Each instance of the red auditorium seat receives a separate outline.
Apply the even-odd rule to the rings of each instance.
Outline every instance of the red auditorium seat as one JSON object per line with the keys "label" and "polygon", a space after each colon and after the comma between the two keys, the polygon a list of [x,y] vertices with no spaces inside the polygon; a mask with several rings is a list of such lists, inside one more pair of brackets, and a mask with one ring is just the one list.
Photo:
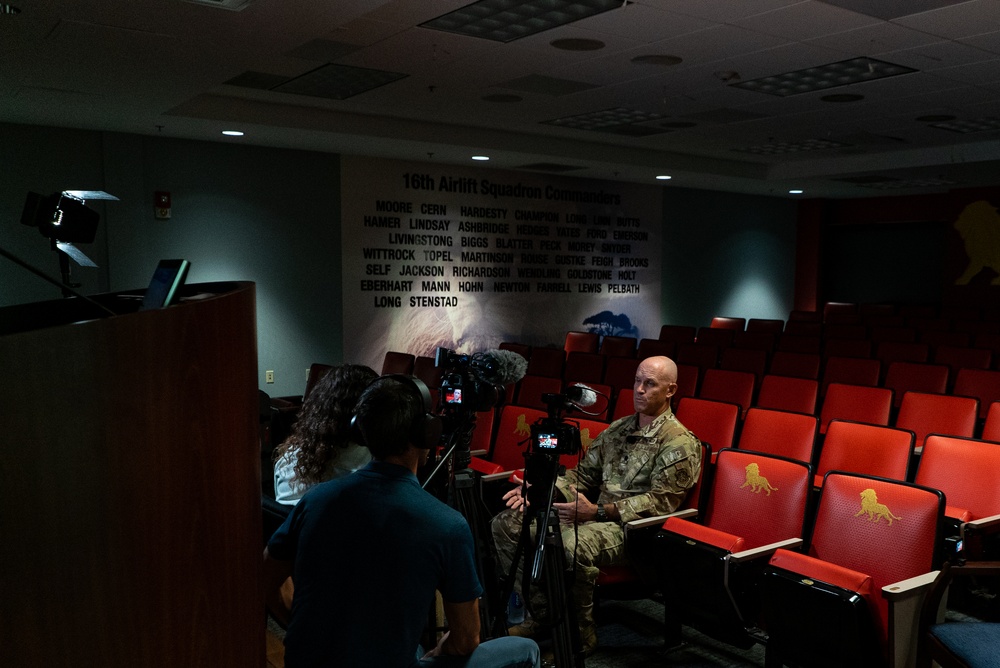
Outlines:
{"label": "red auditorium seat", "polygon": [[753,374],[759,384],[767,368],[767,352],[763,350],[738,348],[732,347],[723,350],[719,365],[719,369],[748,372]]}
{"label": "red auditorium seat", "polygon": [[607,359],[604,371],[603,383],[610,386],[617,392],[624,389],[629,389],[634,387],[636,371],[640,360],[636,358],[613,357]]}
{"label": "red auditorium seat", "polygon": [[606,357],[596,352],[593,353],[574,351],[567,354],[563,377],[567,381],[572,381],[588,383],[598,383],[602,382]]}
{"label": "red auditorium seat", "polygon": [[637,341],[636,337],[612,336],[604,336],[599,347],[599,353],[606,356],[617,357],[636,357]]}
{"label": "red auditorium seat", "polygon": [[[947,517],[955,523],[959,534],[972,538],[974,533],[995,533],[1000,523],[1000,487],[997,483],[1000,478],[1000,444],[977,440],[931,434],[926,439],[914,483],[941,490],[945,495],[947,503],[945,513]],[[967,545],[965,551],[979,553],[982,545]],[[969,554],[970,558],[976,558],[979,554]],[[989,518],[986,522],[975,522]]]}
{"label": "red auditorium seat", "polygon": [[881,364],[878,360],[868,359],[837,357],[831,357],[826,362],[822,375],[820,395],[825,396],[827,387],[832,383],[837,383],[875,387],[879,385],[879,376],[881,368]]}
{"label": "red auditorium seat", "polygon": [[597,333],[590,332],[570,331],[566,333],[564,344],[564,350],[567,354],[573,352],[598,353],[600,338]]}
{"label": "red auditorium seat", "polygon": [[764,375],[755,405],[761,408],[797,412],[814,415],[816,411],[818,392],[818,382],[812,379],[775,375]]}
{"label": "red auditorium seat", "polygon": [[[667,647],[681,640],[681,625],[693,627],[714,638],[744,649],[759,640],[748,633],[748,627],[758,627],[760,607],[757,582],[761,566],[779,548],[801,544],[805,529],[811,486],[811,471],[807,464],[757,452],[724,449],[717,454],[712,481],[696,522],[669,516],[652,542],[650,565],[659,575],[661,592],[670,596],[671,603],[665,607]],[[674,569],[677,564],[684,564],[684,577],[676,577]]]}
{"label": "red auditorium seat", "polygon": [[804,414],[753,407],[747,412],[738,442],[738,448],[742,450],[751,450],[793,459],[809,464],[815,460],[815,450],[817,441],[818,419],[814,416]]}
{"label": "red auditorium seat", "polygon": [[721,349],[732,345],[735,335],[735,330],[731,329],[724,329],[709,327],[700,327],[695,340],[695,344],[702,345],[715,346]]}
{"label": "red auditorium seat", "polygon": [[675,357],[677,344],[671,341],[664,341],[657,339],[642,338],[638,343],[636,358],[640,360],[655,356],[665,356],[674,359]]}
{"label": "red auditorium seat", "polygon": [[756,380],[754,374],[746,372],[721,369],[707,369],[703,376],[698,394],[700,398],[734,403],[741,407],[741,417],[752,404]]}
{"label": "red auditorium seat", "polygon": [[819,354],[790,352],[778,350],[774,353],[771,360],[768,374],[818,380],[821,364],[821,358]]}
{"label": "red auditorium seat", "polygon": [[534,347],[528,360],[527,373],[529,375],[544,376],[552,378],[562,378],[566,355],[565,349],[550,347]]}
{"label": "red auditorium seat", "polygon": [[909,643],[904,646],[900,639],[906,629],[915,629],[919,601],[914,605],[909,597],[917,596],[922,579],[931,582],[938,552],[937,538],[943,522],[944,496],[940,491],[888,479],[831,472],[824,480],[809,546],[805,554],[783,549],[776,550],[761,580],[763,624],[769,632],[764,661],[767,666],[794,665],[834,667],[847,666],[904,666]]}
{"label": "red auditorium seat", "polygon": [[704,443],[710,444],[713,451],[733,446],[741,408],[736,404],[692,397],[684,397],[679,401],[676,413],[678,420]]}
{"label": "red auditorium seat", "polygon": [[683,343],[694,343],[697,331],[694,326],[664,324],[661,327],[658,338],[661,341],[674,343],[675,345]]}
{"label": "red auditorium seat", "polygon": [[1000,442],[1000,401],[995,401],[989,407],[982,431],[982,438],[985,440]]}
{"label": "red auditorium seat", "polygon": [[783,320],[777,319],[763,319],[751,318],[747,321],[746,328],[746,332],[756,332],[767,333],[777,335],[783,332],[785,324]]}
{"label": "red auditorium seat", "polygon": [[978,399],[938,394],[932,394],[909,391],[904,394],[895,423],[896,428],[911,430],[915,436],[916,452],[920,452],[926,437],[932,433],[953,436],[972,437],[975,431],[979,410]]}
{"label": "red auditorium seat", "polygon": [[387,351],[384,357],[381,375],[394,374],[412,375],[415,359],[414,355],[407,353],[392,351]]}
{"label": "red auditorium seat", "polygon": [[820,412],[820,433],[825,434],[831,421],[837,419],[887,426],[891,418],[893,405],[893,393],[891,389],[836,383],[832,383],[828,388]]}
{"label": "red auditorium seat", "polygon": [[894,405],[898,409],[906,392],[911,391],[934,394],[946,394],[949,370],[948,366],[905,362],[894,362],[888,368],[883,386],[894,391]]}
{"label": "red auditorium seat", "polygon": [[710,325],[712,328],[736,330],[741,331],[745,330],[746,319],[741,317],[714,317],[712,320]]}
{"label": "red auditorium seat", "polygon": [[914,436],[911,432],[901,429],[837,420],[833,420],[828,427],[825,439],[822,445],[816,471],[815,485],[819,487],[825,474],[830,471],[843,471],[898,480],[907,480],[914,449]]}

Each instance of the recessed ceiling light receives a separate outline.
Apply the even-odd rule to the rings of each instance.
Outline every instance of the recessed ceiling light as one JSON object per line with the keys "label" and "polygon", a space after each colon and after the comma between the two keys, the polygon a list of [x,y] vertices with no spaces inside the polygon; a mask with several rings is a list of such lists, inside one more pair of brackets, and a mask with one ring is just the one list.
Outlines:
{"label": "recessed ceiling light", "polygon": [[0,3],[0,15],[16,15],[21,12],[20,8],[9,4],[4,3]]}
{"label": "recessed ceiling light", "polygon": [[553,47],[561,50],[574,51],[592,51],[599,50],[605,47],[605,43],[599,40],[594,39],[576,38],[566,38],[555,40],[549,43]]}
{"label": "recessed ceiling light", "polygon": [[225,130],[221,132],[223,133],[221,134],[228,136],[244,136],[244,132],[236,130]]}
{"label": "recessed ceiling light", "polygon": [[654,178],[656,178],[656,180],[668,180],[672,179],[672,176],[668,175],[658,175]]}
{"label": "recessed ceiling light", "polygon": [[789,194],[803,194],[804,192],[803,190],[799,189],[790,189],[792,190],[788,190]]}
{"label": "recessed ceiling light", "polygon": [[641,64],[645,64],[665,66],[671,66],[682,63],[683,59],[677,56],[662,54],[652,54],[648,55],[637,56],[631,59],[631,63]]}
{"label": "recessed ceiling light", "polygon": [[477,155],[471,157],[472,160],[479,161],[486,161],[490,160],[489,156]]}

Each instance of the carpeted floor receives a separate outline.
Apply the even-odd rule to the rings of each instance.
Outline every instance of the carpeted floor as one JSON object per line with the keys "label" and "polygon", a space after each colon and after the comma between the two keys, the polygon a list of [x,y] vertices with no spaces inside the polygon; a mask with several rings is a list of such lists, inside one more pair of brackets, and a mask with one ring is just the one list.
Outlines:
{"label": "carpeted floor", "polygon": [[[599,648],[585,662],[586,668],[622,668],[658,666],[672,666],[698,668],[716,668],[725,667],[756,668],[763,666],[764,660],[763,646],[759,646],[743,651],[715,641],[691,629],[683,628],[685,644],[668,652],[664,650],[662,631],[663,606],[652,600],[610,601],[602,603],[598,611]],[[273,621],[269,621],[268,635],[274,642],[269,648],[278,645],[284,633]],[[284,662],[269,649],[269,667],[282,668]],[[542,639],[540,646],[544,651],[549,648],[549,643]]]}
{"label": "carpeted floor", "polygon": [[[663,606],[658,601],[643,599],[631,601],[603,601],[597,611],[599,647],[585,662],[585,668],[623,668],[667,666],[685,668],[761,668],[764,664],[764,649],[762,644],[743,650],[718,642],[688,627],[683,628],[684,644],[668,651],[664,647],[662,632]],[[954,621],[1000,621],[995,586],[979,592],[959,591],[958,602],[963,612],[948,610],[947,619]],[[268,668],[284,668],[281,643],[285,632],[270,619],[268,625]],[[539,643],[543,651],[550,649],[550,643],[544,640]],[[558,668],[574,668],[569,665]]]}
{"label": "carpeted floor", "polygon": [[[628,668],[642,666],[669,666],[707,668],[733,667],[754,668],[764,666],[764,649],[760,644],[744,651],[715,641],[689,628],[683,628],[684,644],[669,651],[665,650],[662,632],[663,605],[655,601],[646,599],[631,601],[604,601],[597,612],[599,647],[585,662],[586,668]],[[544,651],[547,644],[543,641],[541,645]]]}

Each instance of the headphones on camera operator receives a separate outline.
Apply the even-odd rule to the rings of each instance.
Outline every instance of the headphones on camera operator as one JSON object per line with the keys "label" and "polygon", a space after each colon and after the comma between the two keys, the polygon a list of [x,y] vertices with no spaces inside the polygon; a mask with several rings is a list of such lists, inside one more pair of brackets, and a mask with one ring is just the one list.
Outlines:
{"label": "headphones on camera operator", "polygon": [[390,374],[375,379],[365,390],[361,396],[351,418],[351,426],[361,442],[365,442],[360,423],[359,416],[365,412],[366,404],[370,399],[376,385],[388,381],[393,381],[406,386],[417,396],[419,403],[419,410],[408,430],[408,441],[419,449],[428,450],[437,446],[440,442],[443,431],[442,419],[431,412],[433,408],[433,401],[429,389],[425,383],[418,378],[411,376],[399,374]]}

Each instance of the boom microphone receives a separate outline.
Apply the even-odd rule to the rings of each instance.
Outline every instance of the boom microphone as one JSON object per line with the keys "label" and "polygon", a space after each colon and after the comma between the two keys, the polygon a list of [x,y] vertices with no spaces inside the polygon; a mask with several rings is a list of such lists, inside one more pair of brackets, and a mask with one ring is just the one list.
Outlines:
{"label": "boom microphone", "polygon": [[483,374],[484,378],[497,385],[508,385],[520,381],[526,374],[528,362],[524,357],[513,351],[498,349],[494,349],[473,355],[471,365]]}
{"label": "boom microphone", "polygon": [[565,395],[568,401],[572,402],[581,408],[591,407],[597,403],[598,393],[593,389],[581,383],[577,383],[565,389]]}

